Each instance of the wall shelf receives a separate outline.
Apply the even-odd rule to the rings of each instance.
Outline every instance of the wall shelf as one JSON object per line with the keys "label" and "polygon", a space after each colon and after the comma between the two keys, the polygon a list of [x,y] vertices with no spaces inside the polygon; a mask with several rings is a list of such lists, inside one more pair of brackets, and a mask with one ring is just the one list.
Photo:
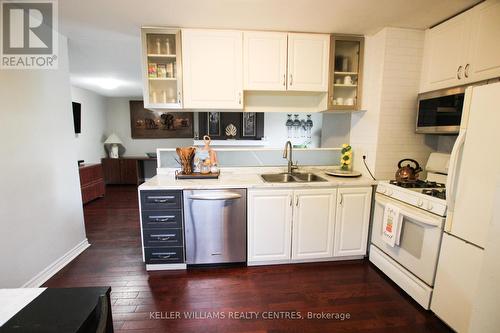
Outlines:
{"label": "wall shelf", "polygon": [[157,81],[175,81],[178,79],[176,78],[161,78],[155,77],[151,77],[147,79],[150,79],[148,80]]}
{"label": "wall shelf", "polygon": [[178,56],[175,54],[149,54],[146,56],[150,57],[157,58],[175,58]]}
{"label": "wall shelf", "polygon": [[335,71],[334,74],[337,75],[358,75],[358,72],[349,72]]}
{"label": "wall shelf", "polygon": [[354,84],[334,84],[335,87],[357,87],[357,85],[356,84],[352,85]]}
{"label": "wall shelf", "polygon": [[[211,142],[211,146],[231,146],[236,147],[240,146],[251,147],[262,147],[266,146],[270,143],[269,142],[264,140],[212,140]],[[194,140],[193,145],[196,146],[202,146],[204,145],[204,141],[202,140]]]}

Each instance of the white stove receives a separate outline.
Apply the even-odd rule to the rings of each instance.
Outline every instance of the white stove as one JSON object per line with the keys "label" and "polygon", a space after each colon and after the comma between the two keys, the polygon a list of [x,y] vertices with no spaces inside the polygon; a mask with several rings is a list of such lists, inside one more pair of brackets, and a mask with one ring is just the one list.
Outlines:
{"label": "white stove", "polygon": [[[446,216],[446,207],[445,193],[444,184],[439,183],[442,187],[407,188],[394,184],[390,183],[390,181],[382,181],[378,183],[376,192],[411,205],[422,209],[440,216]],[[441,195],[441,198],[437,196]]]}
{"label": "white stove", "polygon": [[[448,168],[449,154],[432,153],[426,166],[427,180],[402,183],[394,181],[380,181],[376,190],[372,227],[370,252],[369,259],[375,265],[419,303],[424,309],[429,309],[433,289],[443,230],[447,212],[446,195],[446,175]],[[402,216],[401,224],[398,229],[398,241],[394,244],[388,244],[383,237],[385,210],[388,205],[397,208]]]}

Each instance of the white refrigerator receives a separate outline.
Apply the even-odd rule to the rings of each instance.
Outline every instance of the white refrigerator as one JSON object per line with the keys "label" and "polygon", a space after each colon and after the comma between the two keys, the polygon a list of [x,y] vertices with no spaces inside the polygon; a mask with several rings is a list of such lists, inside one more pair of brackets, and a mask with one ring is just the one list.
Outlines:
{"label": "white refrigerator", "polygon": [[466,90],[460,131],[451,154],[446,190],[448,211],[440,254],[431,304],[431,310],[452,328],[458,332],[468,332],[473,303],[476,293],[482,265],[486,241],[494,207],[494,200],[497,175],[500,173],[500,83],[471,87]]}

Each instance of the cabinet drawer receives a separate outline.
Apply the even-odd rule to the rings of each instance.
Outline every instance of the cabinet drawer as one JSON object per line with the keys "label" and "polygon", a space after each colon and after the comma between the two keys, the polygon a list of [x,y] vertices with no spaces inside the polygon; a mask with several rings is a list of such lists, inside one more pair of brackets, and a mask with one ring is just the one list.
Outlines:
{"label": "cabinet drawer", "polygon": [[142,222],[143,228],[182,228],[182,215],[181,210],[169,210],[167,211],[142,211]]}
{"label": "cabinet drawer", "polygon": [[144,243],[144,247],[172,246],[183,246],[183,236],[182,229],[144,229],[143,231]]}
{"label": "cabinet drawer", "polygon": [[181,209],[182,191],[141,191],[141,207],[143,210],[154,209]]}
{"label": "cabinet drawer", "polygon": [[153,264],[176,263],[184,263],[184,255],[182,247],[161,247],[157,248],[144,248],[145,254],[145,260],[146,264]]}

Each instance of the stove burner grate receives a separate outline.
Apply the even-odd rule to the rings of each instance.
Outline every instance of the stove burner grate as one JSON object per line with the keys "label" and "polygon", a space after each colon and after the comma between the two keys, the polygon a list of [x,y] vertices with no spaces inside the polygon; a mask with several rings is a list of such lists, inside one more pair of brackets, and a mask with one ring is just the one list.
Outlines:
{"label": "stove burner grate", "polygon": [[421,180],[411,181],[403,181],[399,182],[395,180],[390,180],[390,184],[405,188],[432,188],[443,189],[445,188],[445,184],[432,181],[425,181]]}

